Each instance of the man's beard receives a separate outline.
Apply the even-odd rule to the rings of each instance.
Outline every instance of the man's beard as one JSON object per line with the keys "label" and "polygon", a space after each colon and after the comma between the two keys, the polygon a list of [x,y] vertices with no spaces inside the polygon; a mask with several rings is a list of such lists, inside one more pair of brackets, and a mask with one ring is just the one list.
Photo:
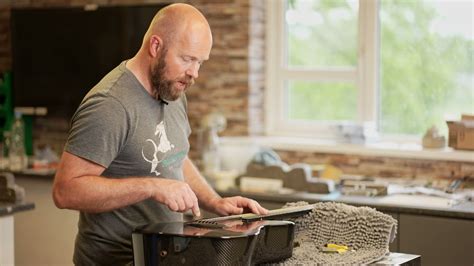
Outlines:
{"label": "man's beard", "polygon": [[[165,77],[166,69],[165,57],[166,57],[167,50],[166,48],[158,59],[157,63],[152,66],[150,72],[151,81],[152,85],[153,97],[157,100],[174,101],[180,98],[184,91],[190,86],[194,83],[192,78],[186,76],[178,80],[170,80]],[[182,91],[174,87],[172,84],[179,81],[185,83],[185,87]]]}

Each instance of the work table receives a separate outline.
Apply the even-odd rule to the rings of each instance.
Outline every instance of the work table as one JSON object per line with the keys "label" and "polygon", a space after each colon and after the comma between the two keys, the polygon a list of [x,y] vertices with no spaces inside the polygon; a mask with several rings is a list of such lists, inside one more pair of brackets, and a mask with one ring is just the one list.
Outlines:
{"label": "work table", "polygon": [[421,255],[422,262],[426,265],[474,265],[474,253],[470,252],[474,249],[474,202],[467,201],[453,204],[450,200],[434,196],[416,195],[408,195],[404,194],[372,197],[342,195],[338,192],[327,194],[319,194],[303,192],[295,192],[287,194],[271,193],[245,192],[235,189],[223,191],[216,191],[223,197],[240,195],[256,200],[265,207],[271,209],[278,208],[289,202],[305,201],[310,203],[333,201],[356,206],[369,206],[394,217],[398,223],[397,237],[390,245],[390,251],[404,253]]}
{"label": "work table", "polygon": [[34,209],[35,205],[34,203],[28,202],[11,203],[5,202],[0,202],[0,217],[5,216],[12,215],[15,213]]}
{"label": "work table", "polygon": [[368,206],[373,207],[382,212],[392,212],[454,218],[474,220],[474,202],[470,202],[466,201],[450,205],[450,200],[433,196],[415,195],[403,195],[405,194],[395,195],[370,197],[364,196],[351,196],[343,195],[338,191],[328,194],[319,194],[303,192],[297,192],[281,194],[275,193],[243,192],[237,189],[222,191],[216,191],[222,196],[232,196],[239,195],[251,198],[258,201],[269,202],[282,205],[287,202],[304,201],[309,203],[335,201],[357,206]]}

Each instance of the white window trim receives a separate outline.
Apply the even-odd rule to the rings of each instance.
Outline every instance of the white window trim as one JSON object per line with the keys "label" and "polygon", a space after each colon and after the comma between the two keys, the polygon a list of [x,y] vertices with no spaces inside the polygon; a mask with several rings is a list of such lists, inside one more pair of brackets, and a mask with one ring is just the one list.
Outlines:
{"label": "white window trim", "polygon": [[[263,147],[287,151],[314,152],[328,154],[342,154],[366,156],[375,156],[395,158],[459,162],[474,163],[474,151],[462,150],[457,150],[447,147],[440,149],[424,149],[421,145],[413,143],[404,143],[384,142],[364,144],[357,144],[339,143],[335,141],[310,138],[287,137],[267,136],[245,136],[243,137],[220,137],[220,143],[221,147],[237,147],[240,149],[244,149],[248,152],[257,150],[256,147]],[[241,154],[237,153],[235,159],[238,160]]]}
{"label": "white window trim", "polygon": [[377,38],[378,26],[377,1],[359,1],[358,65],[354,68],[331,68],[304,70],[300,69],[284,69],[284,61],[286,57],[282,46],[284,42],[285,35],[284,20],[285,1],[279,1],[266,1],[266,60],[265,123],[266,134],[270,136],[302,136],[334,139],[336,135],[335,127],[337,124],[333,122],[325,122],[312,123],[297,121],[288,121],[285,117],[287,107],[284,101],[284,80],[297,79],[324,81],[342,81],[351,82],[358,88],[358,115],[356,123],[360,124],[369,123],[374,124],[377,118],[377,85],[378,47]]}
{"label": "white window trim", "polygon": [[377,106],[378,90],[377,91],[378,84],[377,75],[379,64],[379,41],[378,34],[379,36],[378,5],[378,1],[374,0],[372,1],[359,1],[359,20],[358,34],[359,38],[358,63],[358,75],[359,81],[358,83],[359,95],[358,104],[359,102],[358,110],[360,115],[359,122],[369,122],[374,123],[377,119],[377,114],[378,110]]}

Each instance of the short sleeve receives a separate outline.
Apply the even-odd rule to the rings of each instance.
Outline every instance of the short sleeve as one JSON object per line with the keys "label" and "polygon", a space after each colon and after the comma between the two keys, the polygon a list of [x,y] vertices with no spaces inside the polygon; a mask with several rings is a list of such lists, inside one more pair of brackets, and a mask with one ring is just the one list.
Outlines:
{"label": "short sleeve", "polygon": [[192,131],[191,127],[189,123],[188,114],[188,108],[187,99],[185,93],[181,98],[181,99],[184,109],[184,117],[186,122],[185,123],[185,131],[188,137],[188,139],[192,132]]}
{"label": "short sleeve", "polygon": [[126,111],[122,104],[115,98],[102,95],[95,95],[85,100],[80,106],[72,118],[69,136],[65,147],[65,151],[103,166],[107,168],[116,157],[122,148],[126,144],[129,127],[129,119]]}

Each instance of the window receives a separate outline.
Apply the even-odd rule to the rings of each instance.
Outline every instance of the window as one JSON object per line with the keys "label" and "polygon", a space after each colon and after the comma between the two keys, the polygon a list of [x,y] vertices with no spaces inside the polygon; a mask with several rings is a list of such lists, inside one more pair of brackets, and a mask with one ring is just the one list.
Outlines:
{"label": "window", "polygon": [[278,1],[267,1],[267,75],[266,112],[267,130],[270,135],[301,135],[323,137],[334,137],[338,125],[345,124],[372,125],[382,135],[420,135],[434,124],[446,134],[445,120],[449,118],[456,119],[463,113],[474,113],[474,72],[473,1],[402,1],[386,0],[374,1],[340,0],[282,0]]}
{"label": "window", "polygon": [[473,61],[474,51],[473,20],[474,2],[466,0],[456,1],[395,1],[382,0],[380,4],[379,14],[380,18],[380,92],[381,96],[379,126],[381,132],[395,134],[420,134],[432,125],[436,125],[440,128],[446,128],[445,119],[459,119],[461,113],[474,113],[474,66]]}

